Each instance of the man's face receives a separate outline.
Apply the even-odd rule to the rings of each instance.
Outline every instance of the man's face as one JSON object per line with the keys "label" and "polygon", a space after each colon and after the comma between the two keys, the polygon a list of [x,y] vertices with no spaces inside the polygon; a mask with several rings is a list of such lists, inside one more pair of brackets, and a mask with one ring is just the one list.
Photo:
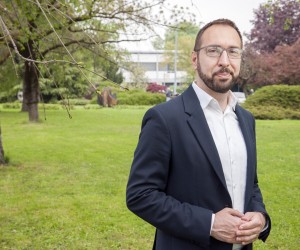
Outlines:
{"label": "man's face", "polygon": [[[225,93],[229,91],[233,86],[235,84],[240,71],[241,59],[239,58],[229,58],[227,51],[223,51],[219,57],[211,57],[207,54],[206,49],[202,49],[197,52],[193,52],[192,59],[194,67],[197,71],[199,78],[200,84],[205,85],[209,91],[220,93]],[[217,46],[225,49],[232,48],[241,48],[241,41],[237,31],[233,28],[227,25],[222,25],[218,24],[210,27],[203,33],[200,47],[202,48],[208,46]]]}

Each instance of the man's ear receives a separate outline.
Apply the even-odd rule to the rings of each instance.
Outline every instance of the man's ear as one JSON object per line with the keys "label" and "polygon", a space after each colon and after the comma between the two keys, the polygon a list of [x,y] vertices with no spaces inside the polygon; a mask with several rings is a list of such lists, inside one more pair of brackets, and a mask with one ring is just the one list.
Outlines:
{"label": "man's ear", "polygon": [[194,51],[193,50],[191,57],[192,65],[195,70],[197,69],[198,59],[197,53],[198,55],[198,53]]}

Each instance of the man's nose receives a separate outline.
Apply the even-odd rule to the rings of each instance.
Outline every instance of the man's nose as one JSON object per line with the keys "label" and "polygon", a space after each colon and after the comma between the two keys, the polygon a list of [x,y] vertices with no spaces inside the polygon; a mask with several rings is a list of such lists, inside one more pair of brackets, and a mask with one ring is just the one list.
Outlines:
{"label": "man's nose", "polygon": [[230,65],[230,61],[226,50],[223,50],[223,51],[220,56],[219,59],[218,64],[219,62],[219,66],[228,67]]}

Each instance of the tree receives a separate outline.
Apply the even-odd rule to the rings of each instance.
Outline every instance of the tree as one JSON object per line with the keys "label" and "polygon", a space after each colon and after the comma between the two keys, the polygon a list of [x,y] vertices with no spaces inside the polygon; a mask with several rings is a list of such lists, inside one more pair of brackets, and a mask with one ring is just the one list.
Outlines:
{"label": "tree", "polygon": [[272,53],[265,53],[257,55],[254,61],[256,62],[257,73],[254,80],[258,85],[279,84],[300,85],[300,75],[299,71],[300,57],[300,37],[294,44],[290,45],[277,46]]}
{"label": "tree", "polygon": [[122,83],[124,78],[123,77],[122,72],[120,72],[118,64],[114,62],[108,62],[104,69],[105,73],[105,77],[115,82],[116,83],[120,84]]}
{"label": "tree", "polygon": [[175,53],[174,55],[175,47],[175,37],[177,31],[177,38],[178,44],[177,51],[178,49],[177,58],[177,65],[178,69],[186,71],[188,75],[187,77],[189,82],[193,80],[194,76],[194,71],[191,66],[190,60],[195,40],[195,37],[199,29],[199,27],[193,23],[185,21],[186,22],[180,22],[177,26],[173,25],[173,27],[168,29],[165,34],[164,44],[165,56],[165,63],[170,65],[172,70]]}
{"label": "tree", "polygon": [[39,78],[40,90],[40,95],[43,102],[46,103],[51,101],[60,100],[71,98],[76,98],[84,96],[84,95],[88,89],[88,86],[85,79],[82,75],[78,70],[76,65],[66,65],[62,67],[58,64],[51,64],[46,67],[42,64],[39,68],[40,74],[43,76]]}
{"label": "tree", "polygon": [[300,0],[276,0],[274,1],[270,0],[265,4],[261,4],[258,9],[253,12],[255,17],[252,22],[253,26],[249,35],[247,36],[252,47],[258,51],[263,52],[272,52],[279,45],[291,45],[296,42],[299,37],[300,31]]}
{"label": "tree", "polygon": [[[17,64],[14,71],[14,66],[12,60],[8,60],[6,63],[1,65],[0,70],[0,102],[10,102],[15,100],[17,95],[17,92],[20,90],[21,86],[21,81],[18,77],[17,74],[19,75],[21,72],[20,66],[18,65]],[[0,53],[0,59],[1,57],[1,51]]]}
{"label": "tree", "polygon": [[257,55],[256,51],[250,47],[248,47],[243,51],[242,61],[240,74],[237,82],[239,90],[242,90],[246,95],[248,91],[247,92],[248,85],[251,85],[255,83],[255,78],[257,74],[258,68],[257,69],[255,58],[256,60]]}
{"label": "tree", "polygon": [[241,85],[244,87],[249,84],[253,84],[259,86],[271,84],[299,84],[299,71],[296,66],[299,59],[299,52],[296,50],[299,48],[300,28],[300,0],[277,0],[273,1],[269,0],[267,4],[261,4],[258,9],[254,11],[255,18],[252,22],[254,26],[251,31],[247,36],[249,40],[246,44],[243,58],[244,62],[240,79]]}
{"label": "tree", "polygon": [[[141,40],[140,36],[133,39],[127,37],[131,34],[140,35],[147,30],[152,30],[153,24],[163,23],[162,16],[153,16],[153,8],[157,8],[163,4],[165,0],[155,0],[147,2],[123,0],[104,0],[100,1],[92,0],[63,1],[53,0],[35,0],[31,1],[11,0],[0,3],[1,16],[0,17],[0,64],[4,63],[8,58],[12,58],[15,64],[17,61],[23,64],[22,72],[23,84],[23,110],[28,110],[29,117],[29,121],[38,121],[38,105],[40,93],[40,81],[41,76],[40,65],[47,65],[50,63],[69,63],[75,65],[88,83],[92,84],[87,75],[85,70],[91,70],[78,63],[75,56],[73,56],[73,52],[80,50],[92,51],[93,54],[111,60],[108,55],[110,55],[109,51],[117,50],[115,44],[125,40]],[[121,38],[120,33],[125,33]]]}

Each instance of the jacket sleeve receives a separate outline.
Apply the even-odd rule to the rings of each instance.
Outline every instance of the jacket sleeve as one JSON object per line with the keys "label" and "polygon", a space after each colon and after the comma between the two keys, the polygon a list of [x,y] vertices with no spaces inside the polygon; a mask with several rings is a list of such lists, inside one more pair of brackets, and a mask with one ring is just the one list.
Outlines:
{"label": "jacket sleeve", "polygon": [[157,228],[165,232],[174,236],[199,243],[204,246],[209,246],[212,211],[187,203],[181,202],[173,197],[168,195],[165,190],[168,184],[168,177],[171,166],[170,162],[172,145],[172,139],[165,119],[160,112],[154,108],[149,110],[145,115],[142,124],[142,129],[140,135],[138,144],[136,148],[127,186],[126,200],[128,208],[134,213]]}
{"label": "jacket sleeve", "polygon": [[[260,233],[259,237],[262,241],[266,241],[271,229],[271,221],[270,217],[267,212],[264,204],[261,191],[258,184],[257,169],[257,164],[255,164],[255,173],[253,190],[252,199],[251,210],[255,212],[260,212],[264,214],[266,220],[267,228]],[[252,124],[253,130],[253,135],[255,142],[256,140],[255,125],[255,120],[253,116],[251,114],[251,118],[252,122],[249,124]],[[256,158],[254,162],[257,162]],[[256,141],[255,143],[256,146]],[[256,156],[256,151],[255,154]]]}

